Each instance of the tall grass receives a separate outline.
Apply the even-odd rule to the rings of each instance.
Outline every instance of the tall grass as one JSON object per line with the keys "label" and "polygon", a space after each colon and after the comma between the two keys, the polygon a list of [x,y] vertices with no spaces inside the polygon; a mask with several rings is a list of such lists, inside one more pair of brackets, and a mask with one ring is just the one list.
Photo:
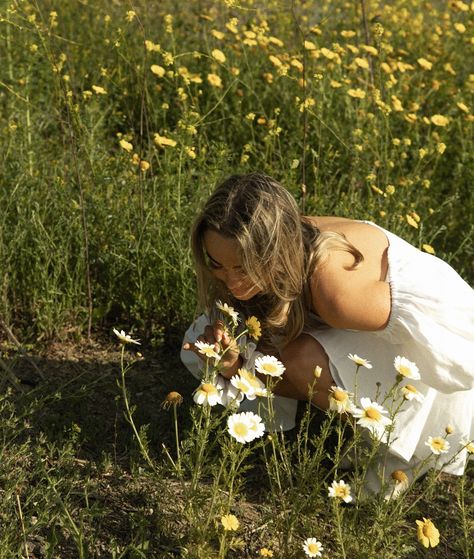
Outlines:
{"label": "tall grass", "polygon": [[[473,11],[466,3],[434,4],[422,11],[418,3],[334,2],[313,3],[245,2],[241,7],[219,2],[192,2],[184,12],[171,3],[65,3],[24,1],[2,3],[1,37],[5,63],[0,70],[2,171],[0,248],[2,263],[1,310],[7,321],[32,339],[87,332],[110,322],[137,323],[149,338],[159,338],[173,326],[181,329],[194,312],[194,284],[188,249],[188,228],[196,209],[218,180],[232,173],[260,169],[281,179],[295,195],[306,213],[333,213],[378,221],[419,246],[430,245],[468,278],[472,255],[472,117],[469,99],[474,83],[464,60],[471,41],[468,30]],[[173,146],[156,143],[155,134],[177,142]]]}

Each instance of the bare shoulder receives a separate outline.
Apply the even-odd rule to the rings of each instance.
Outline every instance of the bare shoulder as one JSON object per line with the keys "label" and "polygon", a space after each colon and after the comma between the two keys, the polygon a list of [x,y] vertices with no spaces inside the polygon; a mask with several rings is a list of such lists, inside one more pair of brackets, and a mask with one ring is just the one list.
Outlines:
{"label": "bare shoulder", "polygon": [[342,234],[349,243],[362,254],[364,260],[354,267],[355,259],[351,252],[339,249],[330,249],[324,261],[316,267],[311,280],[311,289],[313,310],[330,325],[339,328],[350,328],[368,330],[377,330],[383,328],[388,321],[390,313],[390,287],[385,281],[388,265],[387,255],[388,239],[383,231],[371,224],[348,219],[333,217],[319,217],[311,219],[322,232],[330,231]]}

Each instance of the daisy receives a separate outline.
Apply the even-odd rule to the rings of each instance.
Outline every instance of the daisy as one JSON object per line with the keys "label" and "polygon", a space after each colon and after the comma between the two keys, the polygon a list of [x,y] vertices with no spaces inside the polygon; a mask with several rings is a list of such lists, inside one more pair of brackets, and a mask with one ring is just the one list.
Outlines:
{"label": "daisy", "polygon": [[406,473],[402,470],[395,470],[390,475],[392,482],[384,498],[387,501],[398,498],[408,489],[410,482],[409,478]]}
{"label": "daisy", "polygon": [[419,380],[420,378],[419,370],[416,364],[401,356],[397,356],[394,360],[394,366],[398,373],[404,377],[415,380]]}
{"label": "daisy", "polygon": [[232,407],[236,409],[240,406],[240,402],[244,399],[244,394],[242,393],[225,378],[221,375],[218,375],[216,385],[220,391],[221,403],[226,408]]}
{"label": "daisy", "polygon": [[254,400],[257,395],[262,395],[262,391],[265,391],[264,385],[262,381],[252,373],[243,367],[242,369],[239,369],[238,374],[233,376],[230,380],[231,384],[250,400]]}
{"label": "daisy", "polygon": [[254,389],[251,385],[246,379],[239,375],[233,375],[230,380],[231,385],[233,386],[249,400],[253,400],[256,398]]}
{"label": "daisy", "polygon": [[236,531],[239,527],[240,523],[236,516],[232,514],[228,514],[221,517],[221,522],[223,526],[225,531]]}
{"label": "daisy", "polygon": [[198,388],[194,394],[193,398],[194,402],[200,405],[206,404],[210,406],[213,406],[217,404],[221,404],[221,390],[215,384],[209,383],[202,383]]}
{"label": "daisy", "polygon": [[429,446],[434,455],[439,455],[448,452],[450,447],[450,443],[445,439],[441,437],[431,437],[431,435],[425,443],[426,446]]}
{"label": "daisy", "polygon": [[255,367],[257,371],[265,375],[273,377],[280,377],[284,373],[285,369],[284,365],[274,356],[267,355],[256,358],[255,363]]}
{"label": "daisy", "polygon": [[248,330],[248,335],[254,339],[256,342],[260,338],[262,333],[261,330],[261,325],[259,321],[255,316],[251,316],[246,320],[245,324]]}
{"label": "daisy", "polygon": [[330,390],[328,398],[329,400],[329,406],[330,410],[337,411],[338,413],[351,412],[354,408],[354,406],[350,399],[351,394],[347,391],[337,386],[332,386]]}
{"label": "daisy", "polygon": [[118,330],[114,328],[113,331],[119,340],[120,343],[124,345],[128,343],[136,344],[137,345],[141,345],[139,341],[140,340],[136,340],[132,339],[130,335],[125,333],[124,330],[118,331]]}
{"label": "daisy", "polygon": [[415,400],[421,403],[424,399],[424,395],[417,390],[413,385],[409,384],[400,387],[400,391],[402,392],[403,396],[406,400]]}
{"label": "daisy", "polygon": [[368,369],[372,369],[372,365],[368,360],[358,356],[357,354],[348,354],[348,358],[358,365],[358,366],[362,366]]}
{"label": "daisy", "polygon": [[344,480],[338,481],[334,480],[331,485],[328,489],[328,493],[329,497],[334,498],[338,498],[347,503],[352,502],[351,490],[350,485],[345,483]]}
{"label": "daisy", "polygon": [[434,547],[438,545],[440,540],[440,533],[436,527],[430,519],[423,518],[423,520],[416,520],[417,528],[417,535],[420,542],[425,548]]}
{"label": "daisy", "polygon": [[371,398],[361,398],[361,409],[356,408],[351,412],[354,417],[359,418],[357,423],[370,430],[372,434],[378,438],[385,439],[385,428],[392,423],[392,420],[383,415],[389,412],[376,402],[369,399]]}
{"label": "daisy", "polygon": [[229,416],[227,423],[229,434],[239,442],[242,443],[250,442],[256,438],[263,436],[265,427],[260,416],[251,412],[241,412]]}
{"label": "daisy", "polygon": [[200,353],[206,356],[206,357],[215,359],[216,364],[220,359],[221,358],[219,355],[215,350],[215,345],[200,341],[196,341],[194,345],[198,349]]}
{"label": "daisy", "polygon": [[216,302],[216,307],[225,315],[231,319],[232,323],[236,326],[238,325],[238,312],[234,310],[234,308],[229,306],[227,303],[222,303],[222,301],[218,300]]}
{"label": "daisy", "polygon": [[303,548],[306,555],[311,558],[317,557],[321,557],[322,555],[321,551],[323,550],[322,544],[315,538],[308,538],[304,541]]}
{"label": "daisy", "polygon": [[460,440],[461,444],[464,448],[469,454],[474,454],[474,441],[470,441],[465,439]]}

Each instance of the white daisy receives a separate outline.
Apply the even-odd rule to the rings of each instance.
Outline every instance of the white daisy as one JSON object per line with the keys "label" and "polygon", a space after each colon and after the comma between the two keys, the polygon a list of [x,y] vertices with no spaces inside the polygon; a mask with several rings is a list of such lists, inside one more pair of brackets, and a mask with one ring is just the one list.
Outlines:
{"label": "white daisy", "polygon": [[351,412],[356,408],[350,399],[352,394],[345,390],[337,386],[332,386],[329,392],[329,409],[337,412],[341,414],[345,412]]}
{"label": "white daisy", "polygon": [[445,439],[441,437],[431,437],[431,435],[425,443],[425,445],[429,446],[433,454],[438,455],[448,452],[450,447],[450,443]]}
{"label": "white daisy", "polygon": [[474,454],[474,440],[472,441],[467,440],[469,439],[462,439],[460,442],[464,449],[470,454]]}
{"label": "white daisy", "polygon": [[321,557],[323,548],[321,543],[315,538],[307,538],[303,544],[303,549],[306,555],[311,558],[317,557]]}
{"label": "white daisy", "polygon": [[273,377],[279,377],[283,374],[285,370],[285,366],[274,356],[267,355],[265,356],[257,357],[255,360],[255,369],[262,374]]}
{"label": "white daisy", "polygon": [[208,343],[200,341],[196,341],[194,345],[200,351],[198,352],[202,354],[209,358],[213,358],[216,364],[220,359],[221,358],[219,355],[215,350],[215,345],[213,344]]}
{"label": "white daisy", "polygon": [[397,356],[394,360],[394,366],[398,373],[404,377],[415,380],[419,380],[420,378],[419,370],[416,364],[401,356]]}
{"label": "white daisy", "polygon": [[244,394],[243,394],[225,378],[224,378],[220,373],[217,377],[216,385],[219,390],[221,390],[221,404],[227,408],[231,407],[235,409],[239,409],[240,403],[244,398]]}
{"label": "white daisy", "polygon": [[193,398],[194,402],[200,405],[206,404],[212,406],[222,403],[221,398],[221,394],[222,390],[216,385],[211,383],[202,383],[198,388],[194,394]]}
{"label": "white daisy", "polygon": [[391,482],[385,494],[384,499],[388,501],[399,498],[409,487],[410,483],[410,480],[406,473],[402,470],[396,470],[391,473]]}
{"label": "white daisy", "polygon": [[260,416],[251,412],[241,412],[229,416],[227,421],[228,431],[231,436],[241,443],[245,443],[249,442],[264,435],[265,427]]}
{"label": "white daisy", "polygon": [[141,345],[139,341],[139,340],[132,339],[130,335],[125,333],[124,330],[119,331],[115,328],[114,327],[113,332],[117,337],[119,339],[120,343],[124,345],[128,343],[131,343],[137,345]]}
{"label": "white daisy", "polygon": [[371,398],[361,398],[361,409],[356,408],[351,412],[354,417],[358,418],[357,423],[366,428],[378,439],[385,440],[385,428],[392,423],[392,420],[384,416],[389,412],[376,402],[369,399]]}
{"label": "white daisy", "polygon": [[230,378],[230,383],[239,391],[249,400],[253,400],[256,398],[254,389],[247,380],[239,375],[235,375]]}
{"label": "white daisy", "polygon": [[232,323],[236,326],[238,325],[238,321],[239,317],[238,312],[234,310],[234,308],[223,302],[217,299],[216,303],[216,307],[225,315],[231,319]]}
{"label": "white daisy", "polygon": [[358,366],[362,366],[368,369],[372,369],[372,365],[367,359],[360,357],[356,354],[348,354],[348,358],[358,365]]}
{"label": "white daisy", "polygon": [[334,498],[338,498],[342,500],[347,503],[352,502],[351,490],[350,485],[345,483],[344,480],[338,481],[334,480],[331,485],[328,489],[328,493],[329,497]]}
{"label": "white daisy", "polygon": [[254,400],[258,396],[263,396],[266,392],[265,386],[263,382],[251,372],[244,368],[238,370],[238,374],[233,376],[230,380],[233,386],[242,392],[246,396],[248,400]]}
{"label": "white daisy", "polygon": [[413,385],[409,384],[400,387],[400,391],[402,392],[403,396],[406,400],[415,400],[421,403],[424,399],[424,395],[417,390]]}

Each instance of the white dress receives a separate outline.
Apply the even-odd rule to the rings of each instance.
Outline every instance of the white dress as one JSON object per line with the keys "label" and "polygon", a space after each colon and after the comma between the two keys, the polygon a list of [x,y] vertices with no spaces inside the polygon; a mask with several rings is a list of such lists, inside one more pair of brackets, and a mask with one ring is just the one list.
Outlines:
{"label": "white dress", "polygon": [[[459,453],[461,442],[474,440],[474,291],[447,263],[432,255],[422,252],[399,237],[382,229],[389,240],[387,279],[391,293],[391,312],[388,326],[380,331],[360,331],[330,328],[322,329],[308,328],[304,331],[317,339],[328,355],[331,373],[335,382],[350,392],[354,392],[355,365],[347,356],[351,353],[366,358],[374,366],[371,370],[360,367],[357,379],[357,395],[374,399],[377,393],[383,396],[394,384],[397,372],[394,367],[394,358],[399,355],[418,365],[421,379],[407,381],[425,396],[423,402],[412,400],[403,405],[396,418],[395,427],[388,450],[397,469],[406,465],[407,471],[431,454],[430,448],[425,444],[429,436],[445,436],[445,429],[449,424],[454,429],[448,439],[450,451],[439,456],[435,466],[439,468],[449,462],[443,469],[447,472],[458,475],[463,473],[468,455],[466,451]],[[275,397],[277,427],[288,429],[294,426],[296,402],[287,398]],[[196,372],[196,356],[190,352],[182,352],[182,358],[188,368]],[[203,331],[202,324],[194,324],[185,335],[188,342]],[[246,402],[246,409],[253,409],[254,402]]]}

